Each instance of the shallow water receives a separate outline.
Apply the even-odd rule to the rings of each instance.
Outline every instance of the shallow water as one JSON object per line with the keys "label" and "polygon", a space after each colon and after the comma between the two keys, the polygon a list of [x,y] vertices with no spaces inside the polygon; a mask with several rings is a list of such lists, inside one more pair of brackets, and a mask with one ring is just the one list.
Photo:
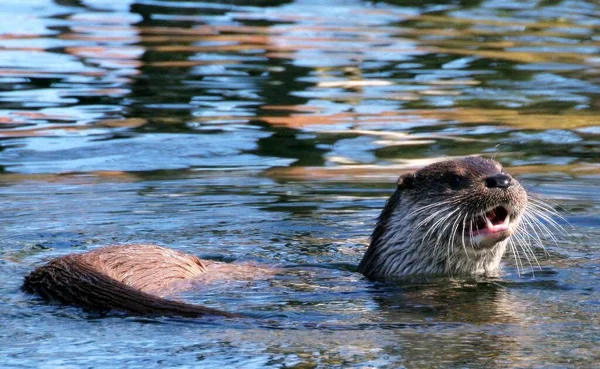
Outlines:
{"label": "shallow water", "polygon": [[[455,1],[452,5],[434,1],[212,1],[4,0],[0,11],[0,204],[3,210],[0,246],[0,350],[3,368],[108,367],[239,367],[398,367],[417,368],[594,367],[600,359],[599,293],[600,261],[600,151],[599,146],[600,7],[594,1]],[[493,280],[443,280],[387,285],[367,281],[354,271],[368,241],[368,236],[398,174],[439,158],[473,154],[496,155],[528,188],[554,204],[567,221],[568,235],[544,240],[547,252],[536,251],[541,269],[507,255],[504,276]],[[252,316],[241,321],[96,316],[74,308],[48,305],[19,291],[23,276],[52,257],[109,244],[152,241],[212,259],[282,266],[286,272],[267,280],[225,284],[183,294],[186,300]]]}

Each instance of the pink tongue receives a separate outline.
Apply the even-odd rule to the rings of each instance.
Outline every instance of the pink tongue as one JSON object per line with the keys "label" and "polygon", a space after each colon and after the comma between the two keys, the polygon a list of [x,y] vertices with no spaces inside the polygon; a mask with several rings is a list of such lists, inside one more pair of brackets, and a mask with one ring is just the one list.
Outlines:
{"label": "pink tongue", "polygon": [[494,221],[499,221],[495,209],[485,214],[485,226],[473,232],[473,235],[488,234],[492,234],[508,230],[508,225],[504,223],[504,221],[498,224],[494,224],[493,225]]}
{"label": "pink tongue", "polygon": [[486,227],[478,230],[473,231],[473,236],[480,235],[492,234],[508,230],[508,226],[504,224],[492,225],[490,223],[486,223]]}
{"label": "pink tongue", "polygon": [[491,225],[488,223],[486,229],[484,230],[490,231],[488,232],[494,233],[507,230],[508,228],[509,227],[505,224]]}

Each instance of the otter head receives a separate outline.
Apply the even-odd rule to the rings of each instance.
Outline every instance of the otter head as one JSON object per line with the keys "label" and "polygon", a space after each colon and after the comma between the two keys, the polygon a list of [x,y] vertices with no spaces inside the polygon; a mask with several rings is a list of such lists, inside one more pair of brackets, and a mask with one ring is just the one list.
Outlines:
{"label": "otter head", "polygon": [[414,172],[399,177],[396,191],[388,201],[379,218],[371,239],[371,243],[359,267],[359,271],[367,276],[379,278],[400,277],[415,274],[438,274],[455,275],[491,274],[497,269],[509,238],[516,231],[527,203],[527,194],[517,181],[505,171],[498,162],[480,157],[468,157],[435,163]]}

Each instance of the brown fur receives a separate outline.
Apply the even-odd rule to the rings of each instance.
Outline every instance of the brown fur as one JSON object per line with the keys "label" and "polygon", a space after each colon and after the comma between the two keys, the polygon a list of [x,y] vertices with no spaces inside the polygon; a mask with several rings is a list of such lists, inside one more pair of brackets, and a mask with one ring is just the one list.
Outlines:
{"label": "brown fur", "polygon": [[169,291],[177,283],[192,279],[205,271],[205,267],[197,257],[173,250],[153,245],[128,245],[107,247],[86,253],[69,255],[57,258],[38,268],[25,278],[23,289],[28,292],[38,294],[46,300],[59,302],[63,304],[80,306],[90,310],[101,311],[119,310],[138,315],[174,315],[188,317],[198,317],[209,315],[232,317],[236,315],[214,309],[165,299],[156,295]]}

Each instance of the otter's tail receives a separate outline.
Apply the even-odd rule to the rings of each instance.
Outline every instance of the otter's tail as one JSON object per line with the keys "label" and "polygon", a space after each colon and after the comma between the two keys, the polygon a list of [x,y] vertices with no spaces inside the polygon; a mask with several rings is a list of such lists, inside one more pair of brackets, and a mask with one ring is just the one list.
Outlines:
{"label": "otter's tail", "polygon": [[208,316],[239,317],[237,315],[206,307],[165,299],[139,290],[114,279],[88,265],[72,262],[67,258],[58,258],[35,270],[26,277],[22,287],[25,292],[36,293],[48,301],[79,306],[89,310],[104,312],[115,310],[123,311],[136,315],[147,315],[197,317]]}

